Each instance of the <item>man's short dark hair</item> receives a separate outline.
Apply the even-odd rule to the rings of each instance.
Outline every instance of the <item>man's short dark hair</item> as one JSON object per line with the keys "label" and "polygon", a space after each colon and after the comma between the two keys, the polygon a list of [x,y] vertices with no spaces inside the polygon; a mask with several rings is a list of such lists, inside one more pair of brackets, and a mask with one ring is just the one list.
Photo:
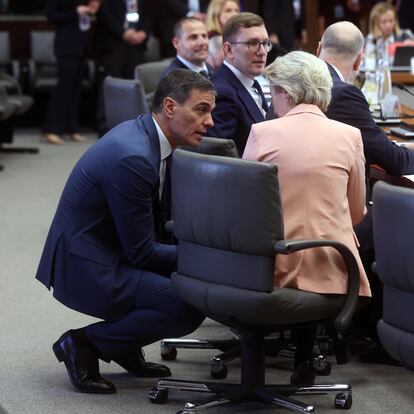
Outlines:
{"label": "man's short dark hair", "polygon": [[160,82],[154,94],[152,105],[152,111],[156,113],[162,112],[163,102],[166,97],[170,97],[182,105],[187,100],[194,89],[205,92],[211,92],[216,96],[216,92],[212,83],[208,78],[196,72],[186,69],[176,69],[163,79]]}
{"label": "man's short dark hair", "polygon": [[197,22],[202,23],[201,20],[198,19],[194,17],[184,17],[179,20],[178,20],[174,26],[174,36],[178,38],[180,38],[182,35],[183,31],[183,27],[185,23],[190,22]]}
{"label": "man's short dark hair", "polygon": [[244,28],[259,27],[264,25],[263,18],[253,13],[244,12],[239,14],[235,15],[228,20],[224,26],[223,31],[223,43],[228,42],[234,41],[236,38],[240,28]]}

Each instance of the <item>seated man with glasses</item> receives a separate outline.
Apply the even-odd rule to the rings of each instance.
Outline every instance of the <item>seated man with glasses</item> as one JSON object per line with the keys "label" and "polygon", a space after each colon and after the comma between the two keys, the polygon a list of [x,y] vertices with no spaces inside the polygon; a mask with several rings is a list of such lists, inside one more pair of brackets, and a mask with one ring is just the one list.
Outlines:
{"label": "seated man with glasses", "polygon": [[233,139],[236,143],[239,155],[242,156],[252,124],[264,121],[268,107],[260,85],[254,78],[262,74],[265,67],[267,54],[272,48],[262,17],[251,13],[241,13],[228,20],[223,29],[223,49],[225,57],[223,63],[213,76],[212,80],[217,91],[216,107],[213,113],[214,127],[209,129],[207,135],[220,138]]}

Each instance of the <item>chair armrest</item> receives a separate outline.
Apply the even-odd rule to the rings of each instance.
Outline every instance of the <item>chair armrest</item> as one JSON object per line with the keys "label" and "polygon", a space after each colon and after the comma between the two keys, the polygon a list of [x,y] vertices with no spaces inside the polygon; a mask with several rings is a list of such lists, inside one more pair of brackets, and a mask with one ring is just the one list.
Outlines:
{"label": "chair armrest", "polygon": [[335,328],[341,336],[345,331],[351,322],[354,313],[358,305],[360,278],[358,265],[354,256],[348,247],[341,243],[333,240],[283,240],[275,243],[274,246],[274,252],[277,254],[290,254],[302,250],[319,247],[331,247],[338,251],[345,263],[348,274],[348,287],[344,303],[340,311],[335,320]]}
{"label": "chair armrest", "polygon": [[8,74],[4,73],[0,73],[0,81],[5,85],[5,89],[6,93],[9,93],[21,95],[22,91],[19,82],[12,76]]}

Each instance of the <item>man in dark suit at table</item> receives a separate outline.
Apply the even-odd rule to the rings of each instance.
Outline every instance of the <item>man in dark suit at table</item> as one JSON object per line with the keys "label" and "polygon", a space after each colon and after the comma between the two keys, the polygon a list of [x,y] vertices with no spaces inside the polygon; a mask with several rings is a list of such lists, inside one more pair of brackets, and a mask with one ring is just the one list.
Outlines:
{"label": "man in dark suit at table", "polygon": [[208,36],[205,24],[198,19],[191,17],[186,17],[177,22],[174,31],[174,35],[172,42],[177,53],[176,56],[162,74],[160,79],[162,79],[176,69],[188,69],[200,73],[209,78],[212,76],[213,69],[206,61],[208,57]]}
{"label": "man in dark suit at table", "polygon": [[[333,80],[332,98],[326,114],[330,118],[351,125],[360,129],[364,147],[364,153],[367,165],[374,164],[378,165],[391,175],[414,174],[414,150],[398,146],[389,139],[381,128],[374,122],[367,102],[360,89],[352,85],[352,81],[363,57],[364,39],[359,29],[352,23],[344,21],[333,24],[326,29],[318,46],[317,55],[327,63]],[[368,214],[361,224],[355,229],[360,243],[360,254],[372,288],[373,299],[363,312],[368,320],[360,325],[365,331],[364,333],[376,339],[376,322],[382,314],[382,295],[381,284],[376,275],[372,274],[371,266],[375,258],[373,242],[371,206],[367,202]],[[367,186],[367,201],[370,201],[370,195],[369,186]]]}
{"label": "man in dark suit at table", "polygon": [[263,73],[266,62],[267,54],[271,49],[271,44],[263,20],[260,16],[250,13],[241,13],[232,17],[225,25],[223,31],[223,49],[225,57],[222,65],[213,75],[212,80],[217,91],[217,99],[216,108],[213,113],[214,127],[209,129],[208,136],[230,139],[235,141],[239,155],[242,156],[250,130],[251,125],[265,120],[265,116],[268,108],[263,92],[255,77]]}
{"label": "man in dark suit at table", "polygon": [[54,297],[68,307],[103,320],[80,329],[68,330],[52,347],[58,360],[65,363],[71,382],[79,392],[108,394],[116,392],[115,386],[99,374],[98,360],[113,361],[137,377],[155,377],[170,376],[167,366],[145,362],[141,348],[162,338],[182,336],[190,333],[199,326],[204,317],[196,310],[179,299],[172,287],[169,276],[176,268],[177,246],[158,243],[157,230],[170,213],[168,160],[173,148],[183,145],[197,146],[212,123],[211,113],[215,104],[215,93],[212,83],[203,76],[187,70],[177,70],[160,83],[154,95],[152,112],[118,125],[91,147],[76,164],[65,186],[45,244],[36,277],[49,289],[53,287]]}

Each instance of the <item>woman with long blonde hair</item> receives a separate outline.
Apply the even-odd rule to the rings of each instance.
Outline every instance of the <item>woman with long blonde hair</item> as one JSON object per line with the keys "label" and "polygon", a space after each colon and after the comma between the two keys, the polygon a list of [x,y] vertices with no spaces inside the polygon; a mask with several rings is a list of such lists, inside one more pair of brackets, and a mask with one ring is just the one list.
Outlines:
{"label": "woman with long blonde hair", "polygon": [[210,37],[222,34],[223,28],[226,22],[234,15],[240,13],[240,6],[238,0],[212,0],[208,6],[206,23],[208,32]]}

